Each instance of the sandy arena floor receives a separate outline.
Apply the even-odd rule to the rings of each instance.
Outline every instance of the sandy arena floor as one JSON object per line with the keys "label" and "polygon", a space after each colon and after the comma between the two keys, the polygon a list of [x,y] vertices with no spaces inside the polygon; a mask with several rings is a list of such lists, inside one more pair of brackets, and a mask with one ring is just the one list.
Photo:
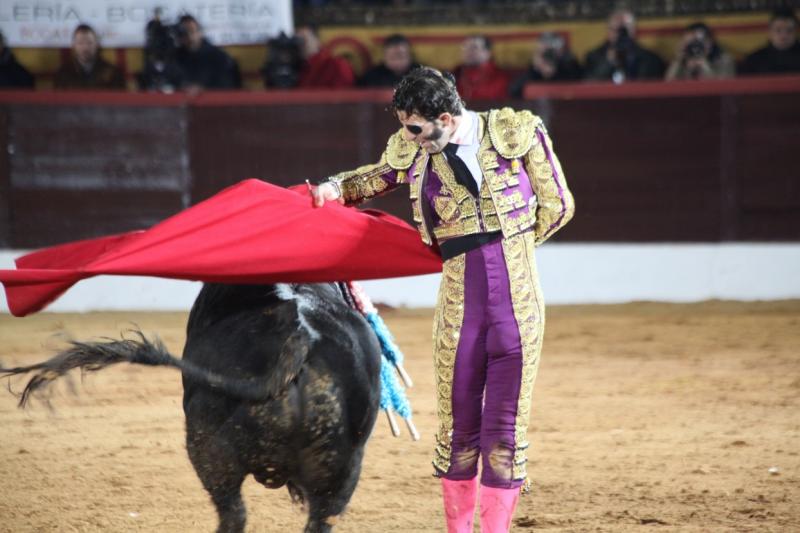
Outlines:
{"label": "sandy arena floor", "polygon": [[[551,307],[542,363],[537,384],[530,435],[532,494],[520,501],[513,530],[590,531],[800,531],[800,301],[749,304],[714,302],[692,305],[635,304],[619,306]],[[187,532],[214,530],[216,515],[185,454],[180,376],[175,370],[125,366],[106,370],[76,383],[77,396],[61,385],[53,396],[53,412],[38,401],[23,413],[10,393],[0,390],[0,531]],[[431,475],[430,460],[435,424],[430,332],[431,310],[383,312],[407,357],[407,368],[417,383],[410,394],[422,440],[394,439],[381,415],[369,445],[360,484],[347,512],[340,521],[339,532],[444,531],[438,482]],[[19,319],[0,314],[0,358],[3,364],[29,364],[48,357],[59,344],[57,333],[66,331],[77,339],[116,335],[132,323],[163,338],[174,353],[181,353],[185,313],[105,313],[83,315],[45,314]],[[302,531],[304,515],[283,490],[269,491],[249,479],[244,486],[251,532]]]}

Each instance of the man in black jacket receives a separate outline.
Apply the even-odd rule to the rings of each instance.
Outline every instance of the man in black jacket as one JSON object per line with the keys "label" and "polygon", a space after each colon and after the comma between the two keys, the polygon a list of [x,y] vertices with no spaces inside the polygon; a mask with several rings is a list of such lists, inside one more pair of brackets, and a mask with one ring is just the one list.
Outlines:
{"label": "man in black jacket", "polygon": [[383,43],[383,62],[369,69],[359,81],[358,85],[364,87],[385,87],[392,88],[396,86],[402,78],[412,70],[419,66],[414,60],[410,42],[403,34],[394,34],[387,37]]}
{"label": "man in black jacket", "polygon": [[179,19],[180,37],[180,47],[177,51],[175,59],[182,72],[182,89],[195,92],[205,89],[236,89],[241,88],[241,76],[238,65],[225,51],[213,45],[205,38],[201,27],[195,18],[190,15],[184,15]]}
{"label": "man in black jacket", "polygon": [[628,9],[617,9],[610,14],[608,21],[608,32],[606,42],[599,47],[589,52],[586,59],[585,74],[586,79],[605,80],[610,80],[617,84],[628,80],[647,79],[663,79],[665,68],[665,62],[656,54],[640,46],[635,39],[636,31],[636,24],[635,17],[632,11]]}
{"label": "man in black jacket", "polygon": [[544,32],[536,41],[528,70],[515,79],[509,86],[509,95],[515,98],[522,98],[525,85],[530,82],[559,82],[580,80],[582,76],[582,70],[577,60],[568,47],[565,40],[561,35],[551,32]]}
{"label": "man in black jacket", "polygon": [[800,42],[797,37],[798,20],[793,10],[787,8],[774,11],[770,19],[768,36],[769,40],[767,45],[748,56],[743,62],[740,68],[740,73],[751,74],[787,73],[800,72]]}
{"label": "man in black jacket", "polygon": [[34,78],[16,59],[10,48],[6,46],[5,39],[2,33],[0,33],[0,88],[34,88]]}
{"label": "man in black jacket", "polygon": [[126,82],[124,74],[121,69],[105,60],[100,53],[100,45],[97,33],[91,26],[84,24],[79,24],[73,32],[70,57],[66,60],[56,72],[53,81],[54,88],[58,90],[126,90]]}

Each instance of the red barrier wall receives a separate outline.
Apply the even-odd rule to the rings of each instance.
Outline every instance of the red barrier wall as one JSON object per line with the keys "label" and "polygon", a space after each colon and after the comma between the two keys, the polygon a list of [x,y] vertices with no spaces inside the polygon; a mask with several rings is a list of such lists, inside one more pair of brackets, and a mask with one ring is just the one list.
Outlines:
{"label": "red barrier wall", "polygon": [[[384,91],[208,93],[199,96],[95,93],[0,93],[0,142],[6,148],[0,156],[0,246],[32,247],[148,226],[242,178],[257,177],[285,185],[312,180],[377,160],[388,135],[398,126],[386,109],[391,95]],[[577,201],[577,218],[558,235],[559,240],[593,242],[800,240],[800,173],[796,164],[800,126],[800,77],[699,82],[553,85],[529,86],[525,102],[474,102],[475,110],[506,104],[529,108],[545,119]],[[407,198],[400,191],[371,204],[409,219]]]}

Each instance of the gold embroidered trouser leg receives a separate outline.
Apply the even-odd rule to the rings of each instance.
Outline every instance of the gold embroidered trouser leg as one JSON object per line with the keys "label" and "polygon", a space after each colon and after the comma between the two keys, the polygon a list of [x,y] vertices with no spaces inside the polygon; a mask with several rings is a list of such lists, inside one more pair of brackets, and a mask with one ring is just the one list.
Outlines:
{"label": "gold embroidered trouser leg", "polygon": [[483,461],[482,484],[503,489],[519,486],[526,476],[527,429],[532,391],[537,371],[544,324],[544,307],[535,266],[533,234],[524,234],[488,244],[445,262],[434,323],[434,345],[439,424],[434,464],[439,474],[449,479],[469,479],[476,475],[479,456]]}

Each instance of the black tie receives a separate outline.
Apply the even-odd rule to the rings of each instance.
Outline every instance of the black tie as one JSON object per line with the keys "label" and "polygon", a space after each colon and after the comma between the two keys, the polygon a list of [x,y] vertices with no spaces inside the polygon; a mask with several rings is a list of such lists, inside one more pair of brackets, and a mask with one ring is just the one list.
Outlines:
{"label": "black tie", "polygon": [[472,195],[477,198],[479,194],[477,184],[469,169],[464,162],[456,153],[459,145],[452,143],[448,143],[443,150],[446,156],[450,166],[454,172],[455,177],[458,183],[467,188]]}

